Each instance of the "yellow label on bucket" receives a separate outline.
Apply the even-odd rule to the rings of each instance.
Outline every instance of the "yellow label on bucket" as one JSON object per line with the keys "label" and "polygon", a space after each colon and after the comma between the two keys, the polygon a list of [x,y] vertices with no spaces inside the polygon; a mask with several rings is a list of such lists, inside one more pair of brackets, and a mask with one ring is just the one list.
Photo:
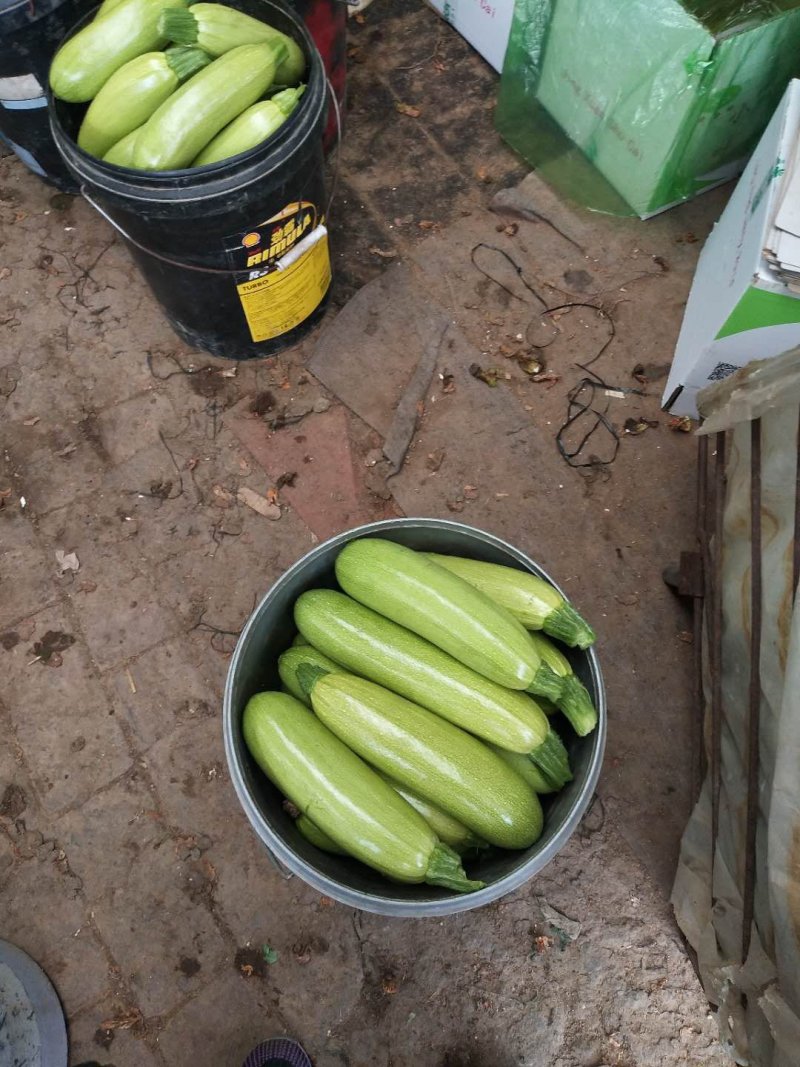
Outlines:
{"label": "yellow label on bucket", "polygon": [[331,268],[327,234],[323,234],[307,251],[283,269],[274,270],[259,278],[239,284],[237,288],[253,341],[262,342],[283,335],[307,319],[316,309],[328,290],[331,280]]}

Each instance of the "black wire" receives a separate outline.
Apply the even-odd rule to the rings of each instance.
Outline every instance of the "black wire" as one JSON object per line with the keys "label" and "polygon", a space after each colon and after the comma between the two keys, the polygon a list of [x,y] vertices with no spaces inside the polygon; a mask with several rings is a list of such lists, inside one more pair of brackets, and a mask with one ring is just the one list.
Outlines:
{"label": "black wire", "polygon": [[[600,305],[584,301],[571,301],[548,307],[545,300],[526,279],[522,269],[508,252],[495,246],[482,242],[475,245],[471,251],[471,262],[479,272],[514,298],[524,303],[528,302],[481,267],[475,259],[477,251],[482,248],[496,252],[508,262],[524,286],[544,307],[540,317],[552,315],[558,312],[581,308],[592,310],[608,323],[609,333],[605,341],[592,358],[583,363],[574,364],[587,374],[567,394],[567,417],[557,431],[555,441],[560,454],[567,464],[574,468],[588,468],[609,465],[615,461],[620,447],[620,437],[607,415],[608,403],[604,412],[594,407],[597,390],[616,388],[606,383],[596,372],[588,369],[601,358],[616,337],[616,327],[612,315]],[[576,461],[590,440],[602,427],[614,442],[611,457],[606,459],[592,455],[588,461]],[[595,416],[594,422],[575,448],[571,449],[565,442],[565,435],[578,421],[589,413]],[[555,335],[548,343],[534,345],[540,349],[546,348],[556,340]],[[590,392],[587,403],[579,399],[586,389]],[[525,338],[530,342],[529,333],[533,319],[526,328]]]}
{"label": "black wire", "polygon": [[497,253],[506,259],[515,272],[526,289],[546,308],[546,301],[530,284],[525,278],[522,269],[510,255],[505,250],[481,241],[471,249],[471,261],[474,267],[488,279],[497,285],[512,297],[524,303],[526,301],[486,271],[476,262],[475,255],[479,249],[484,248]]}

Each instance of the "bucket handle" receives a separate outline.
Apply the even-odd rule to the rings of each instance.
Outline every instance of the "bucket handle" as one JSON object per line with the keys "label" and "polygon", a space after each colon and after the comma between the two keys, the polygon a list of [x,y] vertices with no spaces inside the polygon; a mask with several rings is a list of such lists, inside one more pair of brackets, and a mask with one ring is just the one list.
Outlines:
{"label": "bucket handle", "polygon": [[[107,213],[89,194],[86,187],[84,183],[79,188],[82,196],[109,224],[127,242],[146,254],[172,266],[207,274],[231,276],[247,273],[241,269],[206,267],[172,259],[142,244],[134,238]],[[338,183],[340,164],[342,131],[341,122],[341,113],[338,100],[330,80],[326,78],[327,89],[330,96],[336,118],[337,138],[337,153],[331,183],[331,188],[326,210],[326,223],[329,218]]]}

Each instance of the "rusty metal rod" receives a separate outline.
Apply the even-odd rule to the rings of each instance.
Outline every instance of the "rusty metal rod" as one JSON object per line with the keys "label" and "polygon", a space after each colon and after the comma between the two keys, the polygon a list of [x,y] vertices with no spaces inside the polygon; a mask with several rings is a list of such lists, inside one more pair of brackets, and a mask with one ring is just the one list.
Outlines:
{"label": "rusty metal rod", "polygon": [[746,961],[750,946],[753,920],[756,871],[756,842],[759,808],[759,763],[760,749],[759,740],[761,697],[762,578],[761,489],[761,420],[756,418],[751,424],[750,500],[751,531],[750,620],[750,672],[746,759],[747,773],[747,791],[742,933],[742,964]]}

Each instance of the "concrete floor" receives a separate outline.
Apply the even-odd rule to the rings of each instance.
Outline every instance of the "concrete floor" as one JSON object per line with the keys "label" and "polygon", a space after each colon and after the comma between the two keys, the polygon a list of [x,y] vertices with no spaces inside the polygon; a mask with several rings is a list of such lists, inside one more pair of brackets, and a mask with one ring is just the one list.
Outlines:
{"label": "concrete floor", "polygon": [[[690,618],[659,577],[692,538],[695,443],[659,412],[660,381],[608,404],[613,425],[650,420],[643,433],[623,435],[614,464],[575,472],[560,459],[553,440],[571,387],[605,338],[608,319],[579,309],[559,318],[546,357],[555,381],[532,382],[512,358],[517,334],[544,329],[537,304],[477,273],[469,254],[480,241],[506,249],[547,302],[601,301],[618,334],[595,368],[608,385],[639,388],[632,367],[669,362],[700,243],[725,200],[719,192],[648,223],[597,218],[559,203],[500,142],[490,124],[495,75],[433,13],[405,0],[373,5],[352,32],[352,100],[340,174],[334,309],[319,334],[278,358],[237,367],[188,350],[174,338],[118,241],[85,204],[40,185],[14,159],[0,159],[0,352],[1,468],[0,721],[8,742],[0,751],[0,932],[37,957],[56,983],[69,1018],[72,1065],[234,1065],[265,1035],[289,1032],[304,1040],[319,1065],[622,1067],[722,1063],[711,1018],[666,903],[680,834],[690,808],[692,728]],[[220,696],[232,643],[256,601],[287,566],[330,532],[378,517],[400,513],[454,517],[499,533],[531,553],[561,581],[595,624],[610,697],[610,745],[596,805],[566,849],[536,881],[497,905],[444,922],[401,923],[352,912],[275,873],[238,807],[225,767],[220,726]],[[425,316],[444,315],[454,332],[440,357],[406,464],[388,483],[379,448],[425,337]],[[280,490],[281,518],[271,522],[236,500],[241,486],[263,493],[292,470],[298,479]],[[560,229],[489,211],[496,194],[519,184],[516,203],[533,206]],[[490,253],[487,271],[516,293],[518,277]],[[471,363],[502,369],[496,389],[470,375]],[[548,906],[578,922],[573,941],[560,936]],[[276,416],[306,414],[300,423],[273,430]],[[364,359],[372,360],[374,390],[362,390]],[[419,118],[398,113],[396,102],[418,105]],[[334,358],[350,346],[353,372]],[[276,949],[276,963],[264,962],[263,945]]]}

